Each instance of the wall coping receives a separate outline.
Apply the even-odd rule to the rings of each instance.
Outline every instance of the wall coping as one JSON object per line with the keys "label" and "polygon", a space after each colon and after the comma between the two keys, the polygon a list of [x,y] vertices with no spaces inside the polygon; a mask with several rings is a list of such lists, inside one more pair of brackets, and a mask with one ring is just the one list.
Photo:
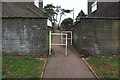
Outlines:
{"label": "wall coping", "polygon": [[10,16],[12,17],[8,16],[10,17],[0,17],[0,18],[5,19],[14,19],[18,18],[25,19],[47,19],[49,18],[42,16],[44,17],[22,17],[24,16],[20,17],[14,17]]}
{"label": "wall coping", "polygon": [[69,29],[73,28],[73,27],[79,23],[81,23],[79,22],[83,19],[96,19],[109,20],[120,20],[120,17],[84,17],[79,19],[81,20],[79,21],[71,27]]}
{"label": "wall coping", "polygon": [[120,17],[84,17],[79,19],[101,19],[114,20],[120,20]]}

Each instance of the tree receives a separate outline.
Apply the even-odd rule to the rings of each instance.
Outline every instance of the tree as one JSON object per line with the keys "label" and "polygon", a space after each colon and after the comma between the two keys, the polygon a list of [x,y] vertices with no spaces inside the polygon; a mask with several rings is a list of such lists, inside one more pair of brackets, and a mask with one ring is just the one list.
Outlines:
{"label": "tree", "polygon": [[62,7],[57,5],[55,10],[57,14],[56,15],[56,20],[57,20],[59,12],[60,12],[62,8],[60,8]]}
{"label": "tree", "polygon": [[63,29],[68,30],[73,24],[73,19],[71,18],[67,18],[62,21],[61,26]]}
{"label": "tree", "polygon": [[53,17],[58,13],[56,13],[55,8],[56,7],[51,4],[46,4],[48,5],[44,6],[43,13],[45,17],[46,15],[51,22],[52,23],[53,23],[57,20]]}
{"label": "tree", "polygon": [[72,13],[70,12],[74,10],[70,10],[66,9],[68,10],[62,9],[60,15],[59,25],[60,27],[60,23],[61,21],[62,15],[65,15],[65,13]]}
{"label": "tree", "polygon": [[84,10],[81,10],[76,18],[76,21],[79,21],[80,19],[80,18],[88,16],[82,11]]}
{"label": "tree", "polygon": [[[67,8],[67,10],[60,8],[62,7],[57,5],[56,7],[51,4],[48,4],[44,7],[43,12],[45,17],[46,15],[51,22],[53,27],[56,21],[57,23],[57,18],[59,13],[60,15],[59,24],[57,25],[60,25],[61,19],[63,14],[64,15],[66,14],[64,13],[69,13],[73,10],[68,10]],[[55,17],[56,15],[56,19]]]}

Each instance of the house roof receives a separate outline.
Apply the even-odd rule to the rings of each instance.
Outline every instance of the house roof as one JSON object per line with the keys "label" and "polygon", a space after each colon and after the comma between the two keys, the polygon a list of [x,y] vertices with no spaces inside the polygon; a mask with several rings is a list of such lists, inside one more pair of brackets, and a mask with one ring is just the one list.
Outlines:
{"label": "house roof", "polygon": [[40,8],[37,8],[34,4],[33,2],[3,2],[2,5],[2,17],[39,17],[43,16],[43,11],[42,13],[43,8],[42,10],[43,6],[42,8],[43,4],[42,2],[40,2],[40,5],[41,3]]}

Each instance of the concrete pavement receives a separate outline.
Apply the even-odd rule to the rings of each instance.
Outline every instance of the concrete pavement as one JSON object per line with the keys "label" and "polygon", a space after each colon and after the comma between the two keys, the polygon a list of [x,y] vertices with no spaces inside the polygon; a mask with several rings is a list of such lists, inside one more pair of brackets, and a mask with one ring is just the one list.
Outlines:
{"label": "concrete pavement", "polygon": [[[96,80],[97,80],[93,74],[89,69],[82,59],[81,58],[79,54],[74,48],[70,47],[68,49],[68,56],[66,57],[64,56],[65,52],[65,47],[63,46],[52,46],[52,48],[55,54],[55,56],[50,57],[50,60],[49,58],[48,63],[45,70],[44,77],[45,78],[87,78],[92,79],[92,78]],[[53,43],[61,42],[60,41],[60,37],[58,36],[54,36],[53,39]]]}

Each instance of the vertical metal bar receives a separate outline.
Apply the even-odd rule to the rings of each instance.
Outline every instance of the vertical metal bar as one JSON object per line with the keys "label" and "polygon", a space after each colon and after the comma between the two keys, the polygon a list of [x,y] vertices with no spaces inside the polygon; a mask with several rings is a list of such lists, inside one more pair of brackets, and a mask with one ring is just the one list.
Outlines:
{"label": "vertical metal bar", "polygon": [[67,53],[67,33],[66,36],[66,45],[65,56],[69,55]]}
{"label": "vertical metal bar", "polygon": [[49,53],[51,56],[51,30],[49,33]]}
{"label": "vertical metal bar", "polygon": [[72,44],[72,30],[71,32],[71,46]]}
{"label": "vertical metal bar", "polygon": [[62,32],[61,34],[61,45],[62,43]]}
{"label": "vertical metal bar", "polygon": [[63,33],[62,35],[62,45],[63,43]]}

